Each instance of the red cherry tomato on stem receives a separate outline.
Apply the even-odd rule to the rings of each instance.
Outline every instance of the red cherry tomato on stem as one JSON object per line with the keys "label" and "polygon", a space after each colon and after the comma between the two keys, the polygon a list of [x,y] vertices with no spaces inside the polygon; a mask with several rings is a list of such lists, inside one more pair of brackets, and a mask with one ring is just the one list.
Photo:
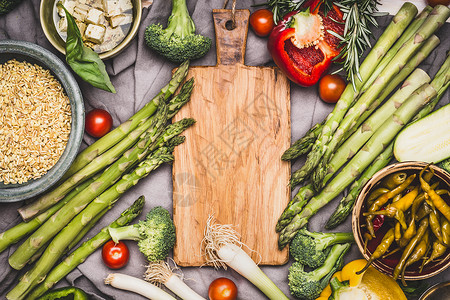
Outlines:
{"label": "red cherry tomato on stem", "polygon": [[265,9],[261,9],[252,13],[250,17],[250,23],[251,27],[257,36],[264,37],[269,35],[274,27],[273,14],[270,10]]}
{"label": "red cherry tomato on stem", "polygon": [[319,95],[321,99],[325,102],[330,103],[335,103],[338,101],[346,86],[344,79],[340,76],[336,74],[331,75],[325,75],[319,82]]}
{"label": "red cherry tomato on stem", "polygon": [[120,241],[116,244],[114,241],[110,240],[103,246],[102,251],[102,259],[106,266],[112,269],[118,269],[124,267],[128,263],[129,257],[129,252],[128,248],[125,243]]}
{"label": "red cherry tomato on stem", "polygon": [[237,299],[237,287],[233,281],[229,279],[224,277],[220,277],[211,282],[211,283],[208,290],[208,295],[210,300],[233,300]]}
{"label": "red cherry tomato on stem", "polygon": [[108,133],[111,130],[113,122],[111,115],[106,111],[102,109],[93,109],[86,115],[85,124],[85,129],[88,134],[94,137],[101,137]]}

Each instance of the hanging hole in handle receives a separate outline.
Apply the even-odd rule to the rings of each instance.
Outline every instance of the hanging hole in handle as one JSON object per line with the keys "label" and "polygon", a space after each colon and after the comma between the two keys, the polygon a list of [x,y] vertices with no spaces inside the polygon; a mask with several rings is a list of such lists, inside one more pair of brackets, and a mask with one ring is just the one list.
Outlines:
{"label": "hanging hole in handle", "polygon": [[232,20],[228,20],[225,24],[225,28],[230,31],[234,30],[236,27]]}

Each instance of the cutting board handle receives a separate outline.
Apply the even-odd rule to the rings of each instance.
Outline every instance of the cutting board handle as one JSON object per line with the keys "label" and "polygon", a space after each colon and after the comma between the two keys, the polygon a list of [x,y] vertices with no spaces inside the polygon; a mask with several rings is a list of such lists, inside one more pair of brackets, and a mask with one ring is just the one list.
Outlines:
{"label": "cutting board handle", "polygon": [[232,10],[220,9],[214,9],[213,12],[214,25],[215,29],[216,41],[217,65],[225,65],[244,64],[246,45],[248,30],[248,23],[250,12],[248,9],[235,11],[235,23],[236,27],[232,30]]}

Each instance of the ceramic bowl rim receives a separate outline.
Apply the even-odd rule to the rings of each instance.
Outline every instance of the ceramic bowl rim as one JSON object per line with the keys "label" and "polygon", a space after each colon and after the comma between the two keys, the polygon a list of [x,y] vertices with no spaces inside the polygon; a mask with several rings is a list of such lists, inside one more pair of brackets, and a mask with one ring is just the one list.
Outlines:
{"label": "ceramic bowl rim", "polygon": [[55,76],[61,84],[70,101],[72,118],[71,131],[68,142],[64,151],[57,163],[44,175],[36,180],[32,180],[20,185],[11,185],[10,187],[0,188],[0,203],[5,202],[15,202],[33,197],[44,192],[58,181],[69,168],[78,153],[84,133],[84,104],[82,94],[77,82],[71,72],[59,58],[48,50],[36,44],[24,41],[6,40],[0,41],[0,54],[16,54],[38,62],[43,67],[50,70]]}

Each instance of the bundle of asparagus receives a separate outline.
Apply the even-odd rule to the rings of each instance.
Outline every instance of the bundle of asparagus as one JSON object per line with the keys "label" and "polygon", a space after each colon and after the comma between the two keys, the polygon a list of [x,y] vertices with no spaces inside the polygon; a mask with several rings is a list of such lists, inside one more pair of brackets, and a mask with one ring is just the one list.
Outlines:
{"label": "bundle of asparagus", "polygon": [[[348,194],[341,202],[327,224],[326,228],[333,228],[343,222],[350,212],[358,192],[371,176],[387,164],[392,159],[392,141],[403,126],[410,122],[426,115],[432,111],[448,87],[450,67],[450,57],[446,60],[432,82],[426,73],[417,67],[432,51],[439,43],[439,39],[432,34],[450,17],[450,9],[445,6],[427,7],[414,19],[417,12],[416,7],[410,3],[405,3],[393,19],[361,65],[359,78],[355,85],[348,84],[334,109],[323,122],[310,129],[303,138],[293,144],[282,156],[282,160],[290,160],[308,152],[306,161],[302,168],[295,172],[291,178],[291,188],[309,179],[310,183],[301,187],[280,217],[275,230],[280,233],[279,242],[280,249],[287,245],[301,227],[305,226],[311,216],[337,196],[353,181]],[[402,85],[388,100],[384,101],[397,86],[404,81]]]}
{"label": "bundle of asparagus", "polygon": [[[33,299],[62,278],[61,272],[68,272],[109,238],[107,231],[102,231],[95,239],[95,244],[84,245],[83,248],[75,250],[70,257],[76,257],[76,261],[66,260],[64,264],[69,266],[64,268],[58,267],[51,277],[51,284],[47,283],[35,291],[32,290],[43,280],[65,253],[75,246],[106,212],[113,207],[123,193],[136,184],[163,163],[173,161],[173,148],[183,142],[185,137],[178,135],[196,122],[192,119],[186,118],[172,124],[166,124],[190,98],[193,87],[193,79],[186,81],[177,95],[170,99],[187,75],[189,63],[185,62],[177,69],[168,85],[164,87],[158,95],[127,121],[94,143],[79,154],[69,171],[55,189],[42,196],[34,202],[21,208],[20,213],[27,222],[23,222],[0,234],[0,252],[23,238],[28,236],[9,257],[9,264],[18,271],[28,263],[34,264],[22,277],[19,282],[7,295],[7,299],[22,299],[26,297]],[[136,216],[135,211],[142,206],[142,198],[110,226],[123,226],[131,220],[129,216]]]}

